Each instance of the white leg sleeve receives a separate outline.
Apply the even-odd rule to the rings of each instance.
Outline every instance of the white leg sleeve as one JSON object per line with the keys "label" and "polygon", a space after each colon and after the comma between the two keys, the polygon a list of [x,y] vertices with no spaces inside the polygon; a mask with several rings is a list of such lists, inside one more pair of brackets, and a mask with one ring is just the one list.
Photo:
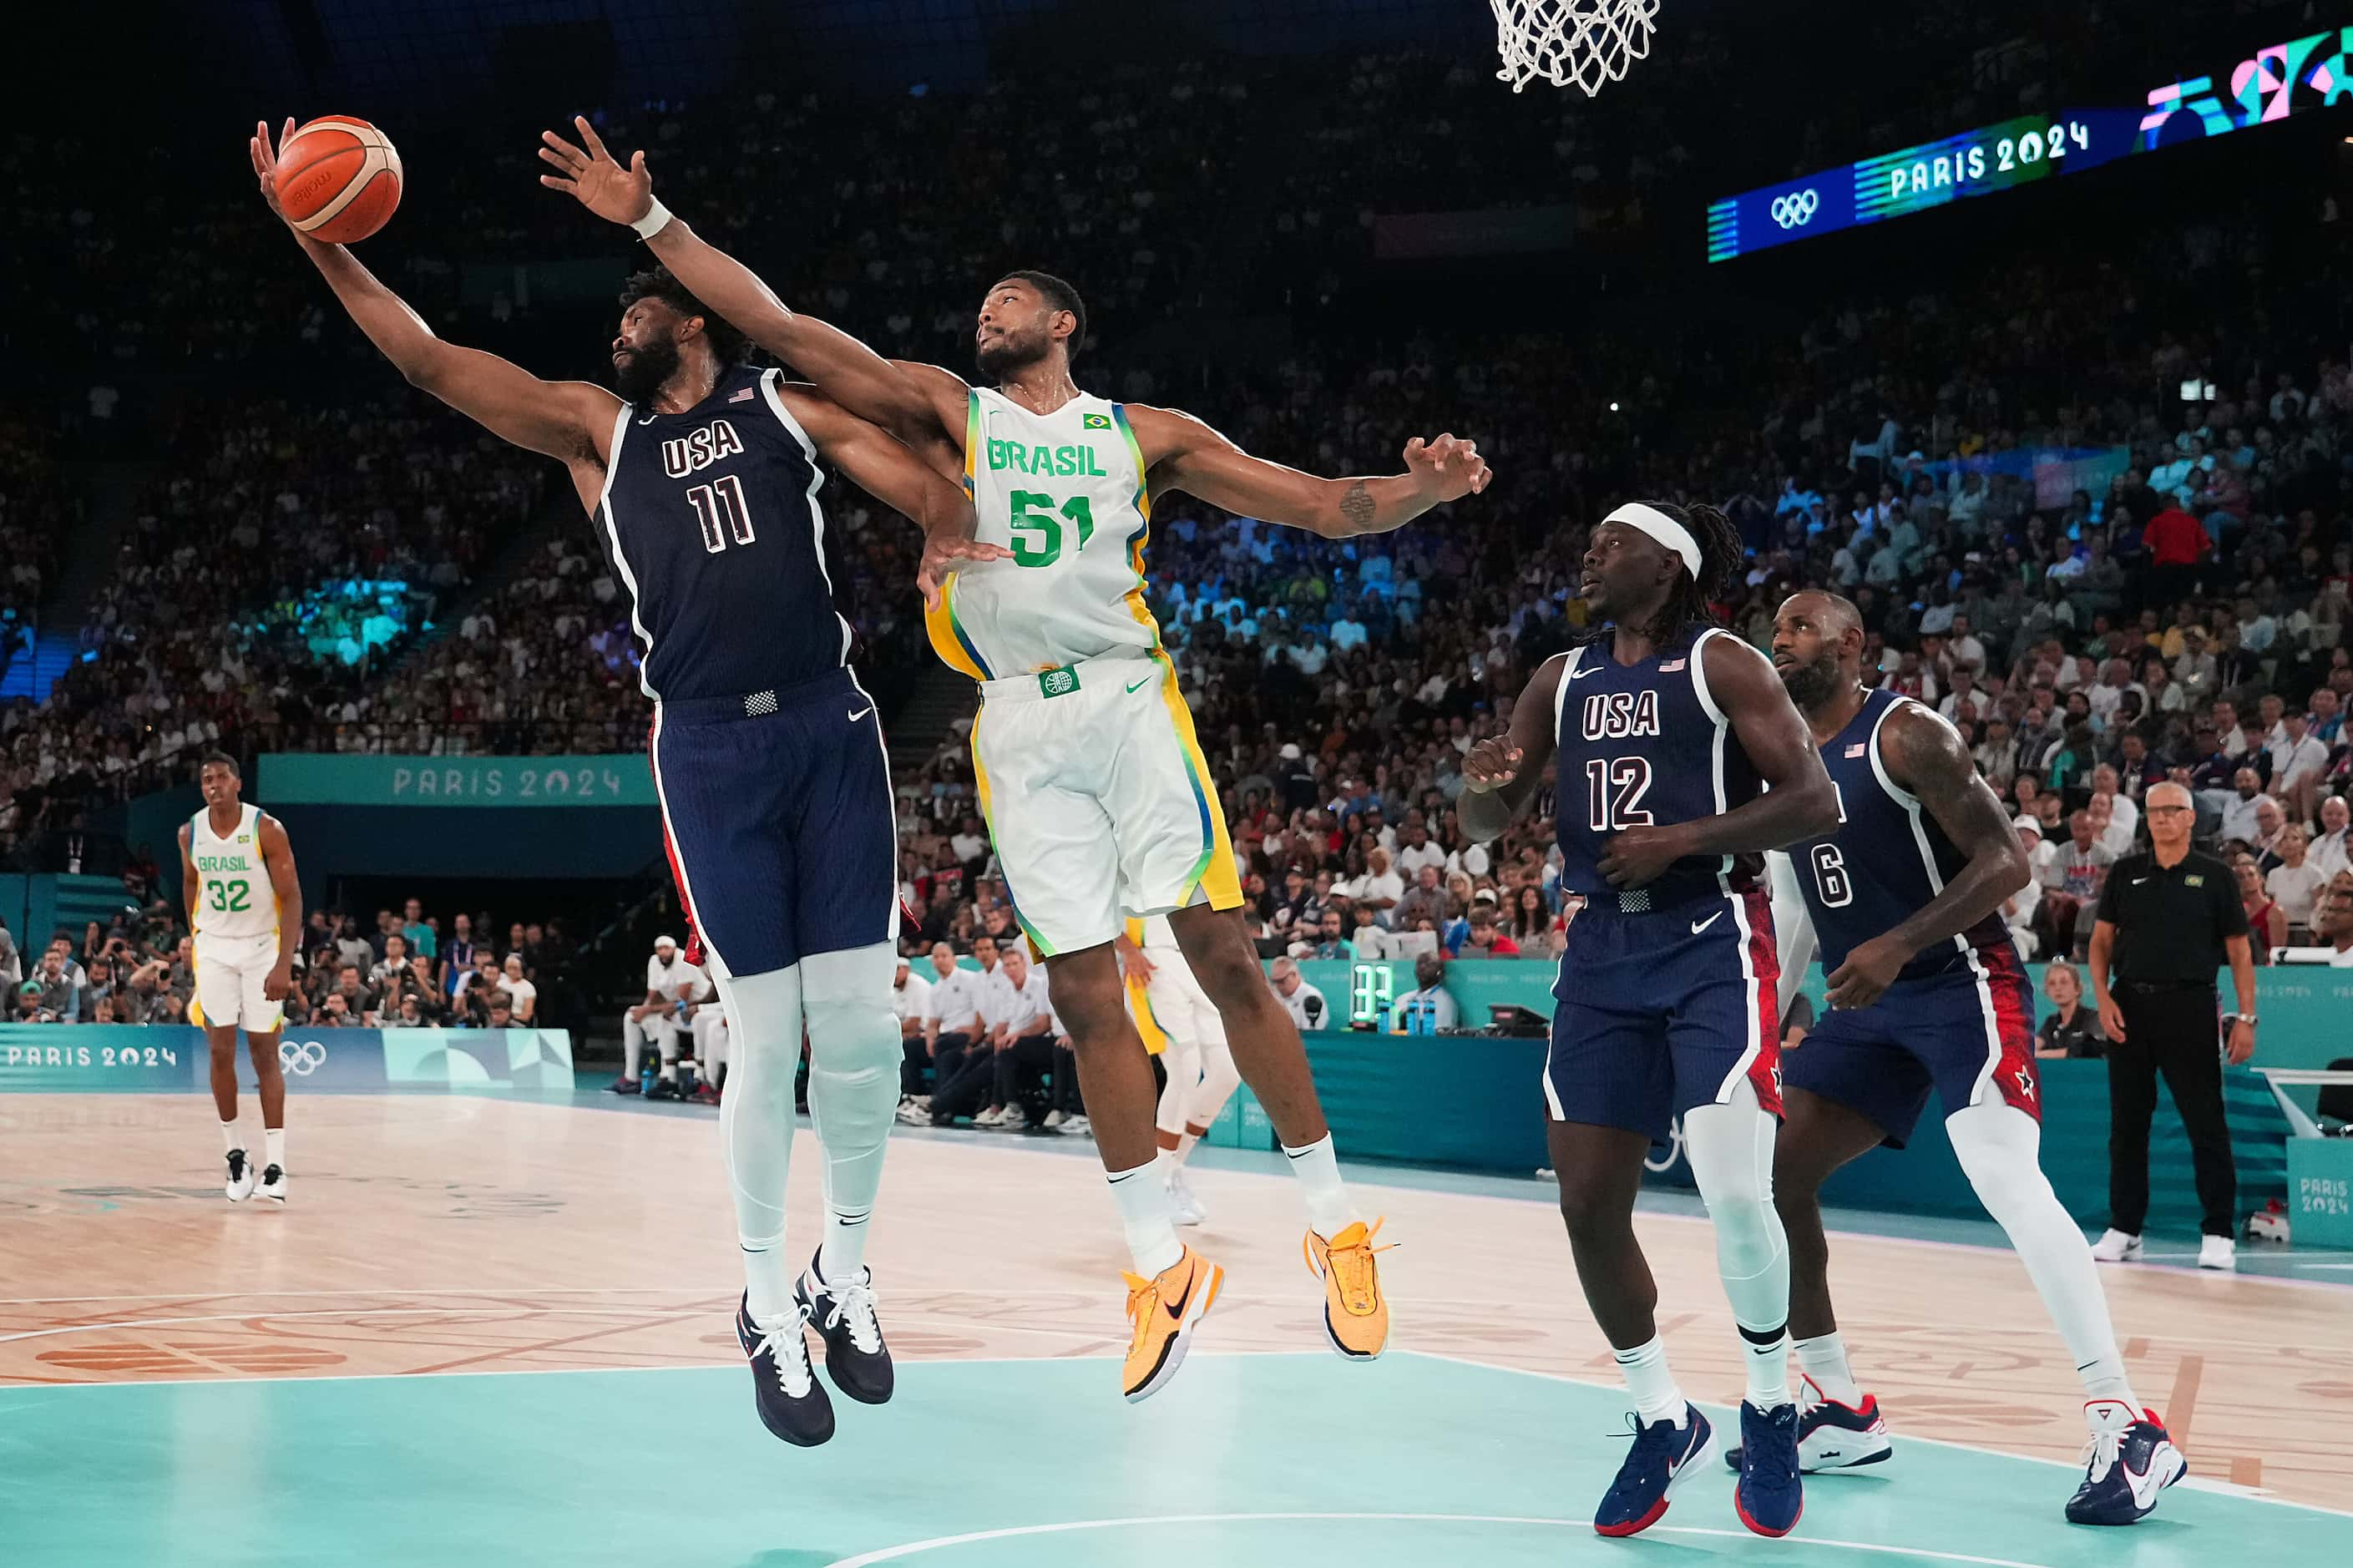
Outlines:
{"label": "white leg sleeve", "polygon": [[638,1078],[646,1037],[642,1023],[625,1013],[621,1024],[625,1058],[624,1079],[633,1079]]}
{"label": "white leg sleeve", "polygon": [[724,1057],[726,1037],[725,1016],[723,1004],[705,1004],[698,1008],[691,1022],[693,1058],[701,1065],[705,1079],[712,1076],[718,1064]]}
{"label": "white leg sleeve", "polygon": [[2084,1384],[2094,1396],[2131,1399],[2103,1287],[2084,1234],[2063,1206],[2039,1164],[2039,1124],[2024,1111],[2005,1103],[1990,1101],[1961,1109],[1947,1118],[1947,1128],[1957,1157],[1986,1210],[2004,1229],[2075,1361]]}
{"label": "white leg sleeve", "polygon": [[786,1194],[794,1129],[794,1088],[802,1036],[802,973],[798,966],[739,978],[720,974],[714,966],[713,975],[724,1009],[736,1021],[738,1051],[721,1110],[721,1140],[745,1268],[751,1313],[755,1321],[769,1322],[791,1308],[791,1270],[785,1256]]}
{"label": "white leg sleeve", "polygon": [[819,1269],[827,1279],[852,1279],[860,1269],[869,1224],[879,1190],[888,1132],[895,1117],[902,1058],[898,1020],[891,1006],[896,956],[891,942],[809,956],[801,964],[810,1041],[809,1101],[812,1120],[825,1150],[828,1220]]}
{"label": "white leg sleeve", "polygon": [[1185,1119],[1188,1125],[1205,1129],[1213,1124],[1241,1080],[1228,1043],[1222,1020],[1214,1005],[1202,996],[1195,1007],[1194,1016],[1199,1038],[1200,1081],[1187,1105]]}
{"label": "white leg sleeve", "polygon": [[[1167,1077],[1158,1100],[1155,1119],[1156,1129],[1164,1134],[1182,1135],[1187,1110],[1199,1082],[1200,1050],[1190,1037],[1189,1019],[1173,1018],[1164,1021],[1167,1028],[1166,1046],[1161,1059]],[[1183,1035],[1176,1031],[1180,1026],[1187,1030]]]}
{"label": "white leg sleeve", "polygon": [[1722,1281],[1743,1338],[1750,1401],[1767,1408],[1786,1399],[1790,1263],[1785,1231],[1772,1199],[1772,1167],[1777,1127],[1774,1120],[1757,1106],[1752,1088],[1744,1078],[1729,1104],[1701,1105],[1683,1115],[1685,1151],[1712,1223]]}

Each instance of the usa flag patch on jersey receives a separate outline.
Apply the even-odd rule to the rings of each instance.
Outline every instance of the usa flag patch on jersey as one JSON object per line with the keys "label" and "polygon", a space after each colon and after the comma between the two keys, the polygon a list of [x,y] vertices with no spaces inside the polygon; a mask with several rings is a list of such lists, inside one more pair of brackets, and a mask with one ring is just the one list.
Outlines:
{"label": "usa flag patch on jersey", "polygon": [[1662,674],[1669,674],[1683,671],[1687,666],[1687,658],[1678,658],[1674,660],[1662,663],[1659,668]]}
{"label": "usa flag patch on jersey", "polygon": [[753,387],[744,387],[733,394],[728,400],[729,404],[753,401],[756,389]]}
{"label": "usa flag patch on jersey", "polygon": [[1846,749],[1844,754],[1847,759],[1862,758],[1867,750],[1867,742],[1855,742],[1849,745]]}

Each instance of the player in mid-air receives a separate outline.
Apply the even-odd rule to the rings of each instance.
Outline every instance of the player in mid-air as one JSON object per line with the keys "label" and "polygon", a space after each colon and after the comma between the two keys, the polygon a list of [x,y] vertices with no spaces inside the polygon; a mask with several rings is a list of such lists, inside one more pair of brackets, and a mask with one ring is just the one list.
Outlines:
{"label": "player in mid-air", "polygon": [[1760,855],[1835,825],[1835,795],[1805,725],[1764,657],[1714,624],[1709,607],[1744,559],[1738,537],[1718,510],[1629,502],[1595,528],[1583,564],[1582,594],[1605,634],[1541,665],[1516,701],[1508,735],[1481,741],[1465,759],[1460,821],[1474,839],[1494,839],[1535,796],[1546,760],[1558,755],[1556,821],[1564,890],[1587,900],[1567,933],[1545,1078],[1549,1147],[1580,1283],[1638,1406],[1635,1442],[1594,1519],[1600,1534],[1628,1536],[1653,1525],[1714,1446],[1708,1421],[1676,1387],[1655,1328],[1657,1290],[1631,1224],[1648,1145],[1666,1141],[1677,1116],[1694,1177],[1713,1222],[1720,1275],[1744,1343],[1746,1381],[1736,1512],[1751,1531],[1777,1537],[1794,1528],[1802,1509],[1795,1410],[1787,1385],[1789,1258],[1770,1189],[1776,1118],[1778,1114],[1777,955]]}
{"label": "player in mid-air", "polygon": [[[303,921],[299,882],[289,837],[280,821],[241,800],[241,772],[235,759],[216,751],[202,759],[198,783],[206,805],[179,830],[185,901],[190,916],[195,990],[188,1019],[206,1031],[210,1060],[210,1080],[227,1152],[227,1198],[239,1203],[258,1190],[266,1200],[286,1201],[285,1088],[279,1049],[283,1010]],[[259,1168],[248,1156],[237,1129],[237,1037],[245,1031],[263,1111],[266,1157]]]}
{"label": "player in mid-air", "polygon": [[979,540],[1009,546],[1009,559],[967,563],[929,595],[931,639],[944,661],[982,683],[983,706],[971,732],[976,786],[1022,929],[1048,964],[1057,1012],[1071,1031],[1085,1104],[1130,1246],[1125,1395],[1144,1399],[1173,1377],[1223,1275],[1177,1239],[1155,1137],[1156,1091],[1147,1056],[1125,1006],[1114,943],[1127,916],[1166,914],[1189,967],[1221,1015],[1238,1068],[1267,1110],[1307,1199],[1309,1263],[1325,1281],[1324,1327],[1335,1350],[1354,1360],[1377,1357],[1388,1339],[1372,1236],[1346,1193],[1298,1033],[1267,986],[1240,918],[1240,882],[1215,785],[1145,595],[1144,554],[1153,499],[1176,489],[1234,513],[1341,538],[1389,530],[1485,486],[1486,470],[1473,446],[1448,436],[1408,444],[1405,474],[1328,480],[1253,458],[1192,416],[1082,393],[1070,368],[1084,332],[1084,308],[1071,286],[1043,272],[1007,274],[987,289],[976,324],[981,389],[938,367],[885,360],[838,330],[788,310],[751,271],[702,240],[655,201],[642,151],[621,166],[581,120],[578,142],[544,132],[545,183],[647,238],[655,255],[715,310],[846,407],[875,420],[963,481],[975,500]]}
{"label": "player in mid-air", "polygon": [[[508,441],[563,461],[631,605],[643,689],[655,705],[649,749],[670,855],[684,907],[730,1021],[731,1083],[722,1107],[722,1140],[748,1282],[734,1327],[752,1368],[762,1422],[785,1442],[814,1446],[835,1431],[830,1400],[813,1376],[802,1329],[814,1320],[835,1387],[861,1403],[887,1401],[894,1382],[862,1255],[897,1095],[900,1032],[891,1006],[899,914],[893,805],[880,718],[849,664],[852,631],[833,605],[820,489],[829,464],[926,530],[925,567],[1001,553],[971,542],[968,500],[884,432],[795,384],[738,362],[742,338],[665,272],[631,278],[611,353],[617,393],[585,382],[544,382],[499,357],[446,343],[344,248],[295,235],[356,324],[409,380]],[[809,1102],[827,1159],[825,1236],[812,1264],[796,1279],[783,1254],[785,1194],[804,1024],[811,1048]],[[274,210],[274,152],[265,125],[251,141],[253,164]]]}
{"label": "player in mid-air", "polygon": [[1166,1077],[1159,1096],[1155,1124],[1174,1219],[1180,1226],[1200,1225],[1207,1212],[1184,1178],[1184,1167],[1194,1147],[1208,1131],[1240,1081],[1219,1014],[1189,970],[1166,916],[1130,920],[1118,946],[1131,1012],[1147,1047],[1159,1057]]}
{"label": "player in mid-air", "polygon": [[1791,1325],[1801,1373],[1799,1460],[1808,1472],[1878,1463],[1891,1453],[1883,1418],[1855,1380],[1832,1310],[1819,1190],[1832,1172],[1883,1142],[1902,1146],[1936,1089],[1954,1152],[1982,1204],[2006,1232],[2077,1363],[2092,1437],[2090,1470],[2065,1510],[2074,1523],[2128,1524],[2154,1510],[2158,1492],[2187,1471],[2160,1419],[2139,1404],[2127,1381],[2089,1245],[2038,1165],[2040,1111],[2031,985],[2000,910],[2031,872],[2000,801],[1978,773],[1966,739],[1930,708],[1862,682],[1864,634],[1855,605],[1833,593],[1801,591],[1778,608],[1773,661],[1811,731],[1841,801],[1838,826],[1789,847],[1788,885],[1776,876],[1785,995],[1793,994],[1817,940],[1828,981],[1828,1009],[1783,1064],[1786,1119],[1775,1154],[1774,1189],[1792,1254]]}

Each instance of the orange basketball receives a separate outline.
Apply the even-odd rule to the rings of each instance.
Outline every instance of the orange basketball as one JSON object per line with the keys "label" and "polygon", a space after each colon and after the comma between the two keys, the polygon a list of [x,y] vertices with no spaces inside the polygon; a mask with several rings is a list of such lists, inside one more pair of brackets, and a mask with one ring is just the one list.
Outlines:
{"label": "orange basketball", "polygon": [[288,220],[300,231],[325,243],[353,243],[374,235],[390,219],[399,202],[403,177],[400,157],[383,133],[368,122],[346,115],[317,118],[299,127],[279,151],[275,187],[279,204]]}

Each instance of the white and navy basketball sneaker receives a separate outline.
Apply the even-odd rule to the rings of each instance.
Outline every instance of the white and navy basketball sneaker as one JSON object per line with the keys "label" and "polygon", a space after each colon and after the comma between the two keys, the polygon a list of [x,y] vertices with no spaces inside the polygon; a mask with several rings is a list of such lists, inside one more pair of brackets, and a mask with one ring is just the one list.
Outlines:
{"label": "white and navy basketball sneaker", "polygon": [[821,1249],[796,1284],[796,1298],[826,1342],[826,1369],[836,1388],[856,1401],[874,1405],[888,1403],[894,1390],[894,1368],[878,1321],[870,1269],[861,1268],[854,1280],[828,1283],[820,1273]]}
{"label": "white and navy basketball sneaker", "polygon": [[2121,1400],[2093,1400],[2084,1406],[2090,1429],[2086,1477],[2065,1508],[2066,1519],[2074,1524],[2128,1525],[2148,1515],[2155,1508],[2160,1492],[2187,1475],[2189,1466],[2154,1411],[2137,1411]]}
{"label": "white and navy basketball sneaker", "polygon": [[764,1329],[749,1317],[747,1292],[741,1301],[734,1324],[741,1347],[748,1358],[754,1376],[758,1414],[764,1426],[776,1436],[797,1447],[814,1447],[827,1442],[835,1433],[835,1420],[830,1400],[814,1375],[804,1334],[808,1321],[808,1308],[797,1302],[776,1325]]}
{"label": "white and navy basketball sneaker", "polygon": [[227,1155],[226,1196],[230,1203],[242,1202],[254,1192],[259,1173],[242,1149],[230,1150]]}
{"label": "white and navy basketball sneaker", "polygon": [[[1806,1474],[1878,1464],[1892,1457],[1892,1445],[1874,1395],[1864,1394],[1860,1406],[1849,1406],[1829,1398],[1810,1376],[1801,1376],[1799,1395],[1799,1468]],[[1736,1447],[1725,1452],[1726,1464],[1736,1471],[1741,1468],[1743,1448]]]}
{"label": "white and navy basketball sneaker", "polygon": [[259,1194],[261,1197],[282,1204],[287,1198],[287,1175],[280,1165],[273,1163],[266,1166],[261,1173]]}
{"label": "white and navy basketball sneaker", "polygon": [[1609,1537],[1629,1537],[1649,1528],[1666,1513],[1672,1495],[1688,1477],[1702,1469],[1714,1445],[1712,1426],[1697,1408],[1686,1404],[1682,1425],[1664,1419],[1645,1424],[1630,1412],[1629,1420],[1633,1431],[1633,1445],[1597,1511],[1593,1524],[1598,1533]]}
{"label": "white and navy basketball sneaker", "polygon": [[1742,1459],[1735,1497],[1736,1513],[1745,1526],[1758,1534],[1775,1539],[1788,1534],[1802,1515],[1802,1486],[1798,1447],[1799,1414],[1795,1404],[1784,1403],[1767,1411],[1745,1401],[1741,1408]]}

